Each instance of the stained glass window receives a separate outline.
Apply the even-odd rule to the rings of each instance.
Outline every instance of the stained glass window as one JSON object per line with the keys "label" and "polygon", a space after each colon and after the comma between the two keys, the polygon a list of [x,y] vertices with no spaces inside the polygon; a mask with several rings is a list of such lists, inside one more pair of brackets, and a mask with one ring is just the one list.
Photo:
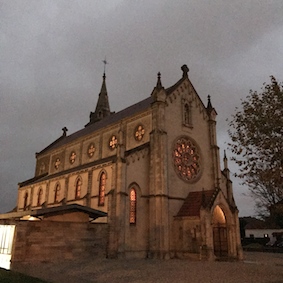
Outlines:
{"label": "stained glass window", "polygon": [[58,169],[61,163],[60,159],[58,158],[57,158],[54,165],[55,169]]}
{"label": "stained glass window", "polygon": [[100,177],[99,188],[99,198],[98,205],[100,206],[104,206],[105,198],[105,194],[106,178],[106,174],[103,172],[102,172]]}
{"label": "stained glass window", "polygon": [[94,155],[96,148],[95,150],[95,145],[92,143],[91,143],[88,148],[88,152],[87,152],[89,157],[92,157]]}
{"label": "stained glass window", "polygon": [[145,133],[145,130],[143,126],[142,125],[138,125],[135,130],[135,138],[137,141],[141,141]]}
{"label": "stained glass window", "polygon": [[186,137],[181,137],[183,138],[178,139],[175,143],[173,151],[173,161],[175,169],[179,177],[187,181],[192,181],[196,179],[200,174],[201,170],[201,165],[200,167],[201,161],[200,154],[196,146],[190,139]]}
{"label": "stained glass window", "polygon": [[72,165],[75,161],[76,157],[76,153],[74,152],[75,151],[71,152],[69,160]]}
{"label": "stained glass window", "polygon": [[75,198],[77,199],[81,197],[81,189],[82,183],[81,178],[77,178],[79,179],[76,181]]}
{"label": "stained glass window", "polygon": [[130,219],[130,224],[136,224],[136,208],[137,202],[136,195],[136,191],[133,187],[130,191],[130,214],[129,221]]}
{"label": "stained glass window", "polygon": [[117,147],[118,141],[116,136],[114,135],[110,138],[109,142],[109,146],[111,149],[115,149]]}

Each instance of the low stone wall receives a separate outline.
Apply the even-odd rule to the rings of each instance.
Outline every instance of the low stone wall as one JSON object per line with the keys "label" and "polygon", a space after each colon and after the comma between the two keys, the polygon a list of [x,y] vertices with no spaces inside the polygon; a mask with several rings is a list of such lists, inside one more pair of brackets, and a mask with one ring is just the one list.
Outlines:
{"label": "low stone wall", "polygon": [[106,257],[107,231],[107,224],[103,224],[82,222],[63,222],[45,221],[5,221],[5,224],[12,224],[16,225],[16,228],[12,253],[11,266],[18,264],[16,263],[47,262],[66,260],[101,257]]}

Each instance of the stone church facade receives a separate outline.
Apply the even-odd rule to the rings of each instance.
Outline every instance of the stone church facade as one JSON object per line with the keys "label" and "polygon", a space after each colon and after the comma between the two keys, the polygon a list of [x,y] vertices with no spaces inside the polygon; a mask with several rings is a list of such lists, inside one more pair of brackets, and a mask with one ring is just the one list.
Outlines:
{"label": "stone church facade", "polygon": [[216,112],[209,98],[205,106],[190,81],[188,75],[188,69],[185,64],[182,68],[182,76],[178,82],[169,88],[164,88],[158,73],[157,83],[149,97],[117,113],[110,112],[105,73],[95,111],[90,113],[90,119],[83,129],[67,136],[67,129],[63,128],[63,135],[36,155],[35,177],[19,184],[18,191],[17,212],[36,211],[38,215],[47,209],[55,211],[50,219],[56,221],[56,210],[67,208],[75,204],[83,208],[81,213],[91,210],[102,212],[93,222],[97,224],[103,223],[107,226],[106,257],[147,258],[199,257],[209,259],[221,257],[241,259],[242,255],[237,208],[234,199],[226,155],[221,169],[219,150],[216,138]]}

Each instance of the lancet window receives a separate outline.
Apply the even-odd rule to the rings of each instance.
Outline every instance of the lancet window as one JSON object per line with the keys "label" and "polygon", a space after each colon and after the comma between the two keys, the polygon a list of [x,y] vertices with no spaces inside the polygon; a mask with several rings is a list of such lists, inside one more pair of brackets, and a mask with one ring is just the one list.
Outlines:
{"label": "lancet window", "polygon": [[76,182],[75,189],[75,198],[78,199],[81,197],[81,192],[82,182],[81,178],[78,178]]}
{"label": "lancet window", "polygon": [[55,188],[54,195],[54,203],[55,203],[59,202],[60,194],[60,186],[58,183]]}
{"label": "lancet window", "polygon": [[130,203],[129,220],[131,225],[136,224],[136,213],[137,201],[137,197],[136,190],[133,188],[131,188],[130,193]]}
{"label": "lancet window", "polygon": [[99,185],[99,194],[98,205],[100,206],[104,206],[105,200],[105,194],[106,180],[106,176],[105,172],[102,172],[100,176]]}

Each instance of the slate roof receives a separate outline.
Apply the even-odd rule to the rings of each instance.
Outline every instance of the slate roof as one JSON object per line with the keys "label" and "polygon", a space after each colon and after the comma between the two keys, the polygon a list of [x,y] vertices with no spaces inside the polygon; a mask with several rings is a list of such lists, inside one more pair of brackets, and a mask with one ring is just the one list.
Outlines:
{"label": "slate roof", "polygon": [[202,206],[206,207],[213,202],[218,193],[218,190],[208,190],[204,191],[200,191],[190,192],[184,202],[177,215],[177,217],[190,216],[200,216],[200,210]]}
{"label": "slate roof", "polygon": [[135,114],[143,111],[150,107],[150,106],[153,101],[152,97],[149,97],[129,107],[125,108],[125,109],[106,117],[100,121],[99,121],[84,128],[68,136],[62,136],[54,142],[49,145],[37,154],[39,155],[45,153],[50,150],[53,150],[63,145],[71,142],[79,138],[92,133],[105,127],[121,120],[127,117],[131,116]]}

